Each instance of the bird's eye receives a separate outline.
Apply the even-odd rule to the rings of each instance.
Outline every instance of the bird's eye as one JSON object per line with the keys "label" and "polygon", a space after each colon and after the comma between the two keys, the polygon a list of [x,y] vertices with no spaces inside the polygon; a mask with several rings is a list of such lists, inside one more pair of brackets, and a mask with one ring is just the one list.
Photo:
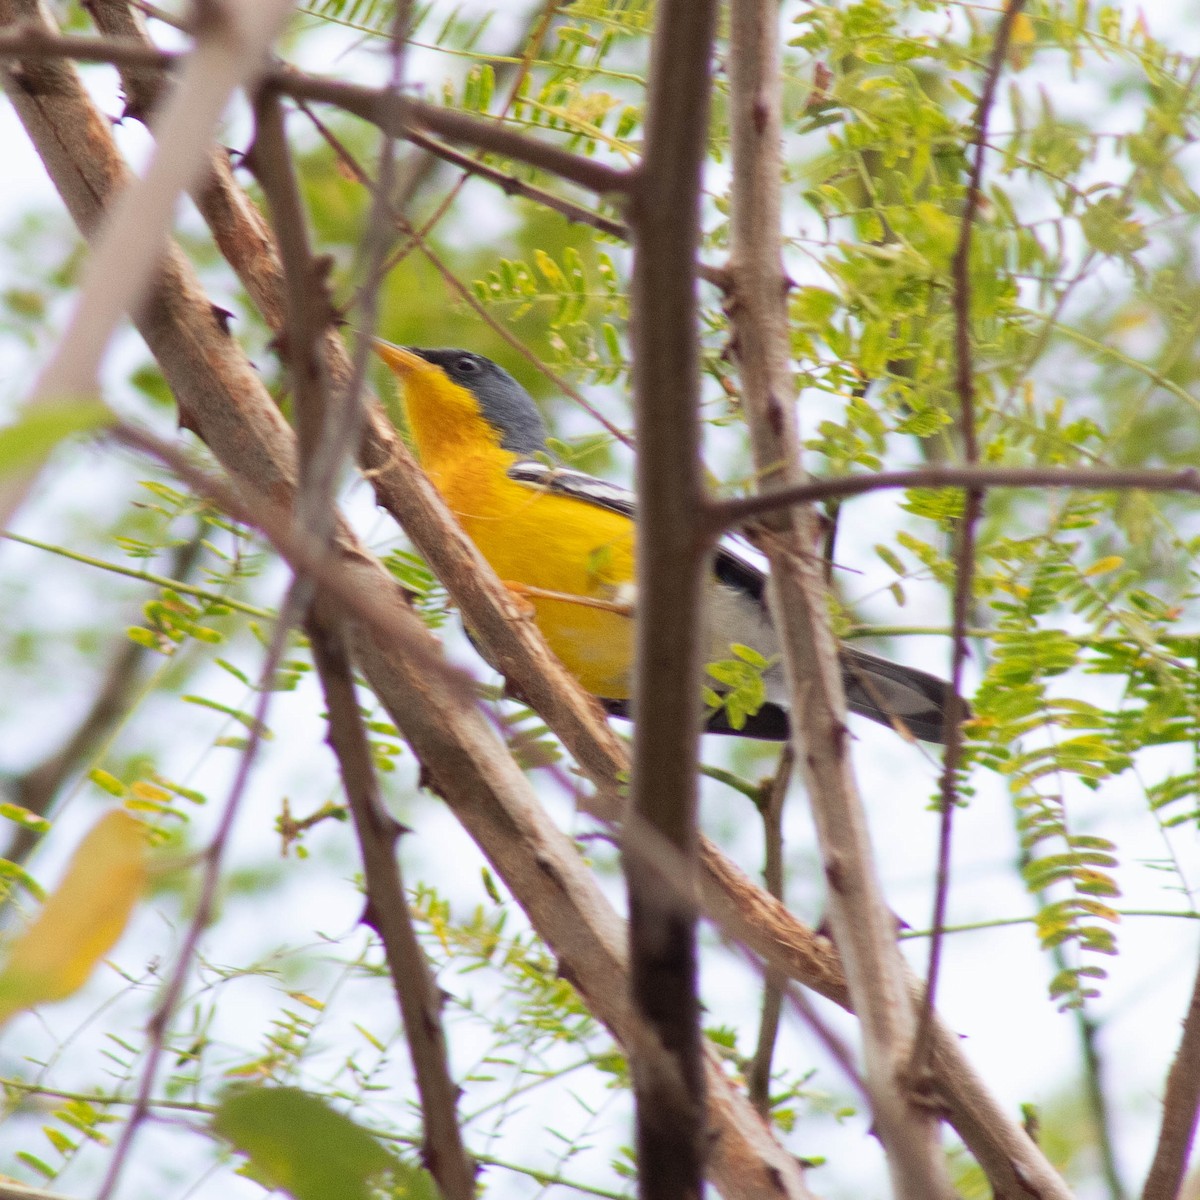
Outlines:
{"label": "bird's eye", "polygon": [[458,370],[462,373],[473,373],[479,370],[479,366],[475,359],[468,357],[464,357],[459,359],[456,365]]}

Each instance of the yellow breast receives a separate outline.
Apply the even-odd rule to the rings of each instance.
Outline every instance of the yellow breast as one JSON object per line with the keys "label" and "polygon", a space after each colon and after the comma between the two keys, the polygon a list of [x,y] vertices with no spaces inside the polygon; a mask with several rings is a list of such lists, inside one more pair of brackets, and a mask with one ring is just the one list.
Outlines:
{"label": "yellow breast", "polygon": [[[536,489],[508,478],[506,471],[514,456],[493,446],[432,464],[431,477],[462,525],[503,582],[620,605],[631,597],[634,577],[634,524],[627,517],[584,501]],[[589,692],[610,699],[628,699],[633,651],[633,620],[627,614],[570,601],[531,596],[536,623],[554,652]]]}

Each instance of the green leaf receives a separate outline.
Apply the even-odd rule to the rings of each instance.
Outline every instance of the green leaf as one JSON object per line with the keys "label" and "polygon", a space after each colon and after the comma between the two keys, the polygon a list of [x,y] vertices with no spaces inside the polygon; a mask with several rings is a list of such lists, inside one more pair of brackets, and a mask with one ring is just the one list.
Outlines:
{"label": "green leaf", "polygon": [[61,440],[73,435],[93,431],[112,422],[115,416],[100,400],[89,399],[41,405],[26,410],[13,424],[0,429],[0,477],[42,461]]}
{"label": "green leaf", "polygon": [[[370,1133],[319,1098],[295,1087],[235,1087],[226,1092],[213,1119],[214,1131],[248,1157],[251,1175],[265,1186],[284,1189],[298,1200],[370,1200],[370,1180],[386,1171],[403,1170],[402,1166]],[[424,1195],[434,1200],[436,1193],[431,1181],[424,1193],[416,1186],[402,1193],[416,1198]],[[403,1172],[417,1183],[415,1167]]]}

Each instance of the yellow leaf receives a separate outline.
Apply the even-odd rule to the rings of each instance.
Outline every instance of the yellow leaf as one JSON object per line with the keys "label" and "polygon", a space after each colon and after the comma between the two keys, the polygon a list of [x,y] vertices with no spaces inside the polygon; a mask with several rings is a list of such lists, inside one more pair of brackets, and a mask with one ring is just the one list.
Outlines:
{"label": "yellow leaf", "polygon": [[1033,22],[1027,14],[1022,12],[1017,14],[1012,23],[1008,51],[1009,66],[1015,71],[1020,71],[1029,65],[1037,39],[1037,33]]}
{"label": "yellow leaf", "polygon": [[170,793],[162,788],[147,782],[138,780],[130,786],[129,791],[132,796],[140,800],[161,803],[169,803],[171,799]]}
{"label": "yellow leaf", "polygon": [[1116,569],[1123,565],[1124,561],[1123,557],[1116,555],[1112,555],[1103,558],[1092,564],[1084,573],[1088,577],[1104,574]]}
{"label": "yellow leaf", "polygon": [[0,1024],[19,1010],[70,996],[84,984],[94,968],[118,940],[145,885],[147,874],[147,838],[145,825],[126,812],[115,809],[99,819],[77,849],[58,888],[48,898],[39,915],[13,943],[0,978]]}

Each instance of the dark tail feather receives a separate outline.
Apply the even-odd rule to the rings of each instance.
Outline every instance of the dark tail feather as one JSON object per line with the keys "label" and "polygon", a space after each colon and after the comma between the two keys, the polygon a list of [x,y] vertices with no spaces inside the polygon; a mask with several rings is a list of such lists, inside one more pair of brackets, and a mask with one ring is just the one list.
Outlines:
{"label": "dark tail feather", "polygon": [[[840,655],[848,706],[852,711],[884,725],[909,732],[919,740],[944,743],[944,722],[947,703],[953,698],[949,686],[943,679],[921,670],[889,661],[842,645]],[[960,719],[966,719],[971,713],[965,702],[958,700]]]}
{"label": "dark tail feather", "polygon": [[[840,655],[848,706],[851,711],[899,731],[906,731],[918,740],[944,743],[944,716],[949,690],[945,681],[927,672],[881,658],[843,645]],[[731,728],[724,708],[713,712],[706,721],[705,732],[776,741],[786,740],[789,735],[787,712],[782,706],[768,702],[739,729]],[[602,700],[606,710],[613,716],[629,718],[629,702],[625,700]],[[959,700],[961,719],[966,719],[971,713],[965,702]]]}

